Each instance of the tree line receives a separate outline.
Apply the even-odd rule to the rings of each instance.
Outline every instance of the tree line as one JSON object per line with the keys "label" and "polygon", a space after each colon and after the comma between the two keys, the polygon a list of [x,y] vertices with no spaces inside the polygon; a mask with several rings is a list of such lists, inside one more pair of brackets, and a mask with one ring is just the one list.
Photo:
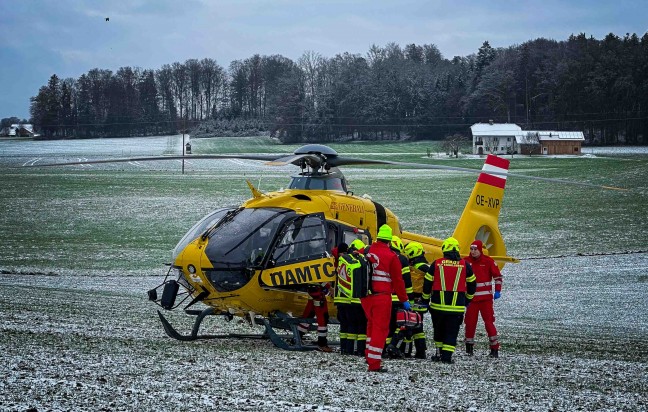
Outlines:
{"label": "tree line", "polygon": [[506,48],[493,48],[486,40],[475,54],[445,59],[434,44],[401,46],[391,43],[383,47],[374,46],[364,55],[344,53],[328,58],[311,51],[305,52],[296,62],[279,55],[265,56],[255,55],[247,59],[233,61],[226,69],[210,58],[167,64],[156,70],[126,67],[117,70],[93,69],[77,78],[61,79],[54,74],[31,100],[31,120],[45,138],[159,135],[187,130],[204,135],[255,135],[269,133],[284,142],[324,142],[349,139],[383,140],[390,139],[441,139],[459,134],[469,135],[469,125],[481,121],[514,122],[529,130],[583,130],[589,143],[612,144],[643,144],[648,132],[648,33],[639,38],[635,33],[621,37],[611,33],[601,40],[581,34],[571,36],[565,41],[538,39]]}

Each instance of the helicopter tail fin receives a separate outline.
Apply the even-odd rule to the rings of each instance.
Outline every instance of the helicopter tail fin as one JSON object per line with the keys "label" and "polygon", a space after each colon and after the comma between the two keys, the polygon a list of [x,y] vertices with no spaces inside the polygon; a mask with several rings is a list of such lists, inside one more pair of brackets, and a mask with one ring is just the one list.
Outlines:
{"label": "helicopter tail fin", "polygon": [[482,241],[490,256],[496,260],[499,265],[510,262],[515,263],[519,260],[506,255],[506,248],[499,228],[498,221],[502,205],[506,180],[509,164],[509,160],[489,154],[486,159],[480,175],[455,229],[453,235],[462,246],[461,255],[467,255],[469,246],[476,238]]}

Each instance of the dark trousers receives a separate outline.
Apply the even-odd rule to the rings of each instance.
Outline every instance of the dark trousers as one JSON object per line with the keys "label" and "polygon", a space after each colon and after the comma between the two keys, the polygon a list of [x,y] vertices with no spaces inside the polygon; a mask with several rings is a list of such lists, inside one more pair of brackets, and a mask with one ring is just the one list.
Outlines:
{"label": "dark trousers", "polygon": [[349,312],[350,304],[346,303],[336,303],[337,313],[337,318],[339,322],[340,350],[342,354],[353,354],[353,348],[349,353],[349,341],[351,341],[351,346],[352,348],[354,340],[349,336],[350,327]]}
{"label": "dark trousers", "polygon": [[457,337],[463,320],[463,313],[451,312],[430,309],[433,325],[434,337],[434,343],[436,348],[444,352],[454,353],[457,341]]}
{"label": "dark trousers", "polygon": [[[356,303],[349,304],[348,312],[349,326],[348,335],[354,339],[352,344],[350,353],[353,353],[362,356],[366,355],[365,354],[367,335],[367,319],[364,311],[361,305]],[[355,344],[355,348],[354,350],[353,344]]]}

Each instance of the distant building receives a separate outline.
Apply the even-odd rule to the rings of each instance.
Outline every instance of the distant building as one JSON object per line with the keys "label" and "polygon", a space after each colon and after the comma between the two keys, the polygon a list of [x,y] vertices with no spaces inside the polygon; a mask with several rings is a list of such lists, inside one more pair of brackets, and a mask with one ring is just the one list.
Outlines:
{"label": "distant building", "polygon": [[518,125],[505,123],[501,124],[491,122],[487,123],[477,123],[470,127],[473,137],[473,154],[536,154],[549,155],[572,154],[581,154],[584,137],[583,132],[571,131],[523,131]]}
{"label": "distant building", "polygon": [[582,143],[585,141],[583,132],[567,131],[538,131],[541,150],[541,154],[546,155],[572,154],[576,155],[580,155],[582,151]]}
{"label": "distant building", "polygon": [[503,124],[491,122],[487,123],[477,123],[471,126],[471,130],[473,138],[473,154],[510,154],[515,153],[515,138],[522,135],[523,131],[518,125],[505,123]]}
{"label": "distant building", "polygon": [[32,124],[12,124],[11,126],[3,128],[0,132],[0,136],[17,137],[34,137],[34,129]]}

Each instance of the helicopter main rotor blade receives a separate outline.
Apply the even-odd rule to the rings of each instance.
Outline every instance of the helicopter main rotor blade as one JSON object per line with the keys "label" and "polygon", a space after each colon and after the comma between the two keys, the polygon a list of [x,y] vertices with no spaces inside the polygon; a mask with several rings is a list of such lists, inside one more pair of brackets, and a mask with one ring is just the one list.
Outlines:
{"label": "helicopter main rotor blade", "polygon": [[[364,164],[371,165],[385,165],[402,166],[410,168],[419,169],[446,170],[453,171],[476,174],[482,174],[482,169],[475,169],[451,166],[425,164],[365,159],[336,157],[338,158],[330,159],[329,164],[333,166],[348,165],[360,165]],[[592,184],[593,183],[571,181],[554,178],[548,178],[505,172],[492,171],[490,169],[487,174],[505,176],[563,184],[582,186],[609,190],[628,191],[629,189],[612,186]]]}
{"label": "helicopter main rotor blade", "polygon": [[323,160],[320,156],[313,154],[295,154],[275,159],[266,163],[268,165],[277,166],[281,166],[289,164],[300,166],[305,163],[309,165],[312,169],[318,169],[321,167]]}
{"label": "helicopter main rotor blade", "polygon": [[81,165],[93,164],[116,163],[122,163],[142,161],[156,161],[179,160],[222,159],[241,159],[248,160],[271,161],[282,155],[256,155],[252,154],[238,155],[233,154],[213,155],[206,155],[190,155],[156,156],[142,157],[122,158],[80,161],[72,162],[50,163],[38,163],[21,166],[19,167],[45,167],[58,166]]}

